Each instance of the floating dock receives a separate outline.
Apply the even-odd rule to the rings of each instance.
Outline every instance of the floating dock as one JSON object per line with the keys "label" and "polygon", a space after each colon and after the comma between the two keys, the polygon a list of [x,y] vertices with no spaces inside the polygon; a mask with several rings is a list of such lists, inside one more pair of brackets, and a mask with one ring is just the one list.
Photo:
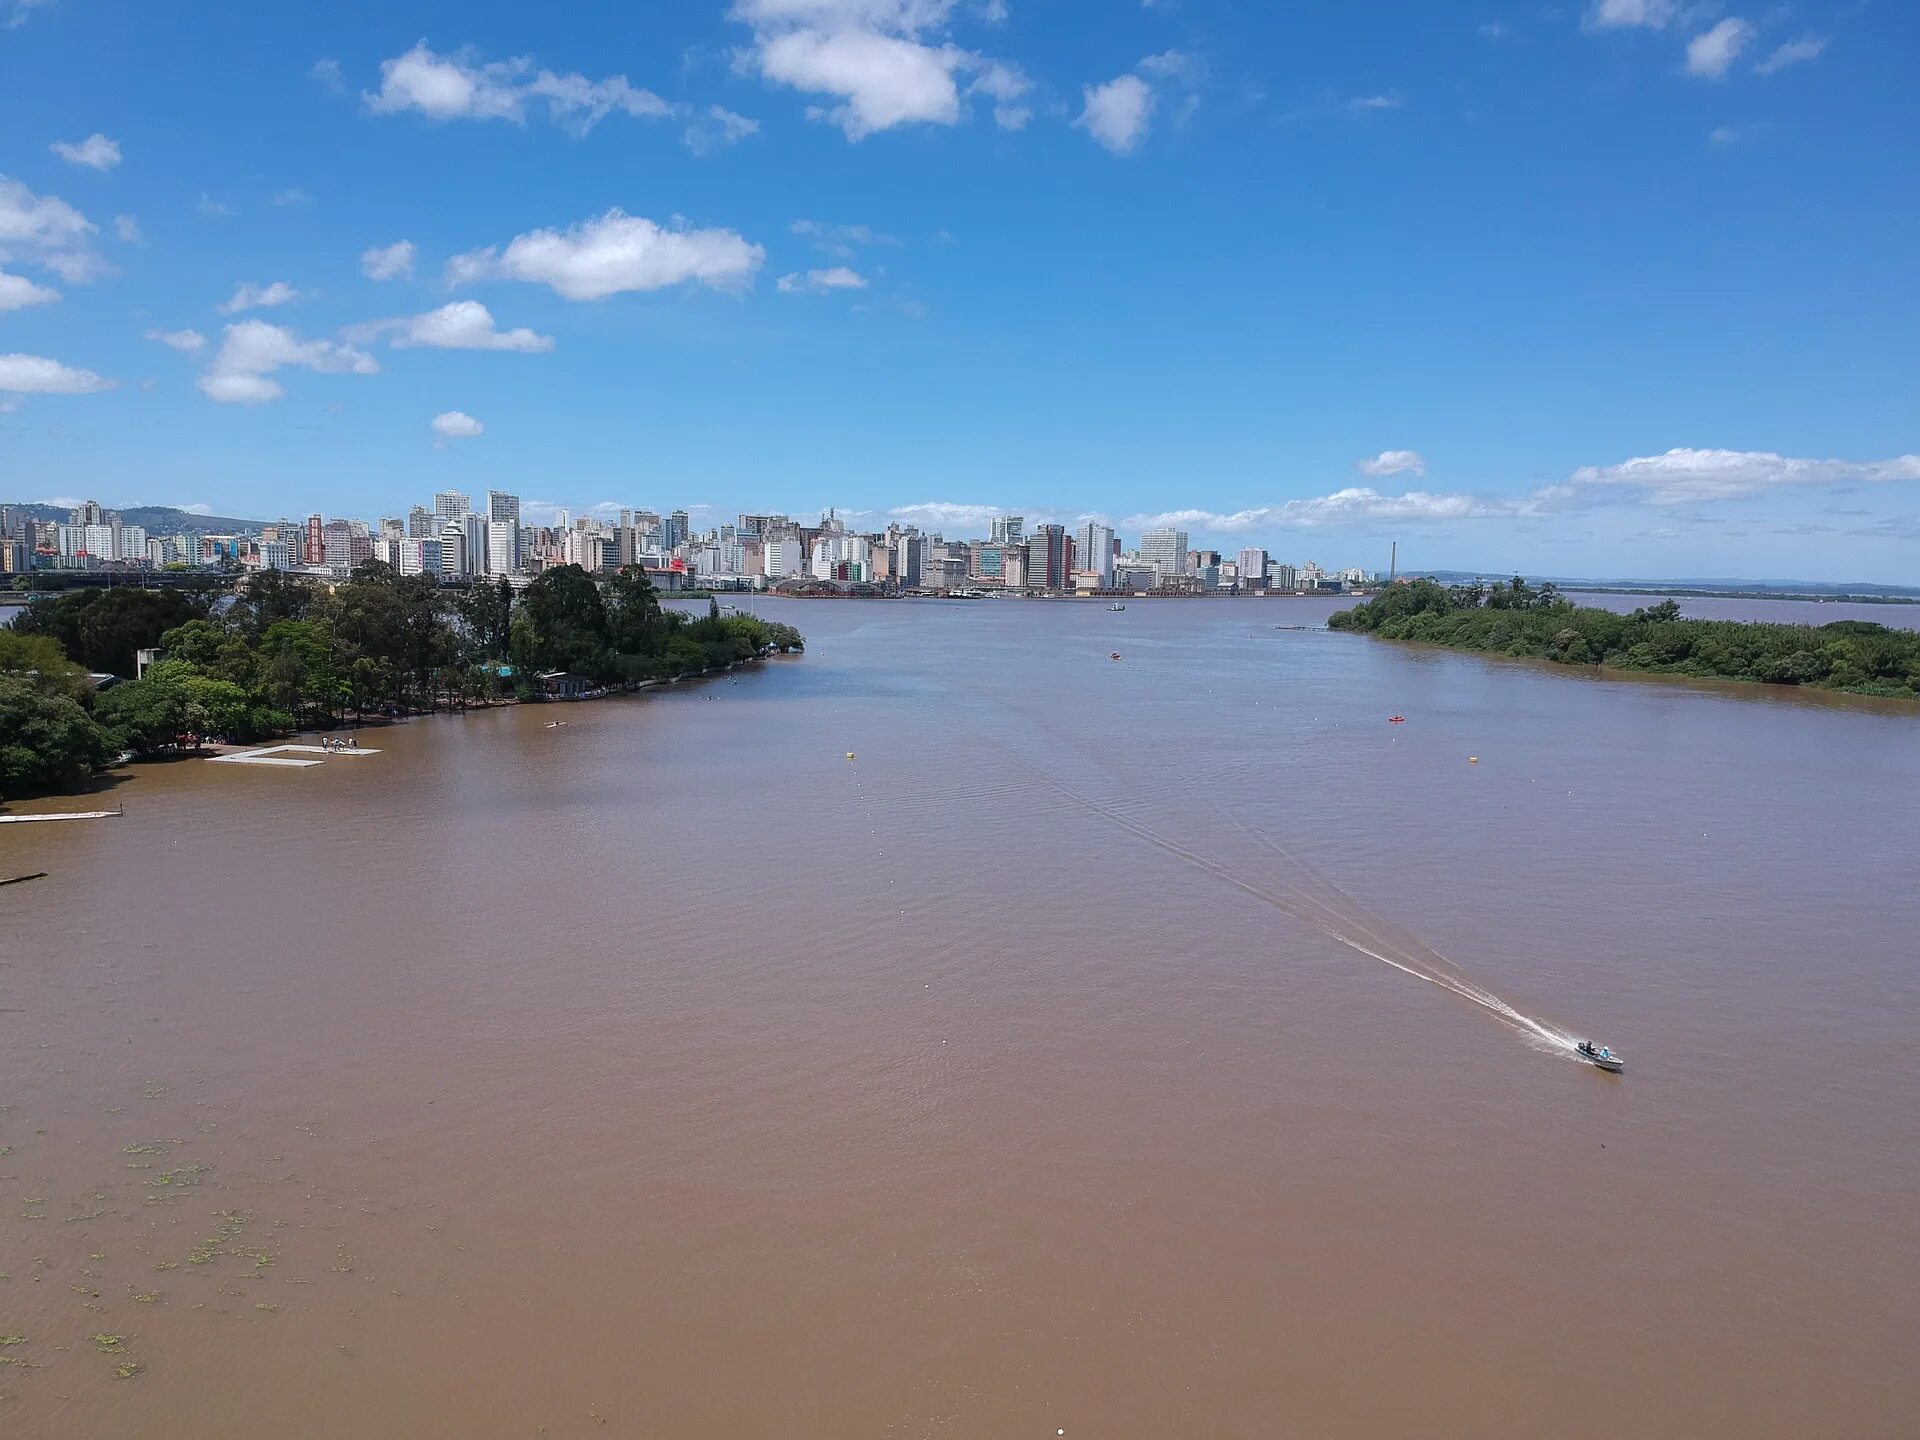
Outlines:
{"label": "floating dock", "polygon": [[0,816],[0,823],[22,823],[85,820],[116,817],[122,812],[101,810],[84,812],[33,814]]}
{"label": "floating dock", "polygon": [[342,748],[303,744],[286,744],[208,758],[210,763],[229,763],[301,768],[324,764],[324,759],[297,758],[303,756],[321,756],[329,758],[354,758],[380,754],[380,750],[354,747]]}

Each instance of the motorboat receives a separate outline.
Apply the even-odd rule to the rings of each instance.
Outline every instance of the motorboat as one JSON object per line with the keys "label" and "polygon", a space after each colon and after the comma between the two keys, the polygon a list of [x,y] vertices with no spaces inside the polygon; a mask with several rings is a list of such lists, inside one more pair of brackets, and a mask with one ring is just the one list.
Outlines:
{"label": "motorboat", "polygon": [[1126,608],[1125,604],[1119,603],[1109,605],[1108,609],[1112,612],[1124,612]]}
{"label": "motorboat", "polygon": [[1389,716],[1388,723],[1395,724],[1401,724],[1406,723],[1405,717],[1398,715]]}
{"label": "motorboat", "polygon": [[1586,1040],[1577,1043],[1576,1049],[1579,1056],[1599,1068],[1615,1074],[1624,1071],[1624,1061],[1612,1052],[1609,1047]]}
{"label": "motorboat", "polygon": [[1110,653],[1109,660],[1117,661],[1122,660],[1121,652],[1115,651]]}

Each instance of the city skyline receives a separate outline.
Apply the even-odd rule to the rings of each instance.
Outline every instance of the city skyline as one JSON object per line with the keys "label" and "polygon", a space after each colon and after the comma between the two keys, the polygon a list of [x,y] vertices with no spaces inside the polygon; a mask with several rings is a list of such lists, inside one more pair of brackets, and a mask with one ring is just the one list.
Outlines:
{"label": "city skyline", "polygon": [[[988,534],[951,536],[892,521],[884,529],[864,530],[830,510],[811,521],[781,513],[740,513],[735,521],[695,528],[688,511],[622,506],[610,520],[558,510],[545,522],[524,518],[521,496],[490,489],[479,504],[471,493],[447,489],[398,513],[373,519],[312,514],[204,531],[177,524],[148,536],[147,527],[92,499],[77,503],[63,520],[35,517],[24,506],[0,504],[0,574],[153,573],[163,570],[280,571],[341,582],[368,562],[381,562],[401,576],[422,575],[457,584],[506,579],[521,587],[546,570],[573,565],[604,577],[637,565],[668,591],[699,588],[760,589],[825,582],[842,587],[878,587],[887,594],[1002,590],[1063,595],[1348,590],[1383,578],[1360,566],[1279,561],[1261,547],[1243,547],[1230,558],[1170,526],[1145,529],[1130,549],[1116,529],[1091,520],[1071,533],[1059,522],[1005,514],[992,517]],[[160,507],[128,507],[150,517]]]}
{"label": "city skyline", "polygon": [[343,513],[373,513],[392,490],[500,489],[579,512],[633,491],[932,526],[1008,512],[1135,530],[1177,524],[1220,548],[1372,550],[1396,535],[1449,568],[1920,582],[1920,358],[1893,342],[1920,314],[1908,239],[1920,210],[1902,15],[1892,6],[1684,7],[1655,0],[1586,0],[1550,14],[1496,3],[1472,14],[1408,3],[1315,15],[1250,14],[1222,0],[1095,7],[982,0],[719,0],[698,6],[513,10],[422,4],[376,15],[275,13],[222,2],[191,25],[121,0],[0,0],[0,49],[14,78],[0,105],[0,431],[17,500],[129,494],[256,519],[266,497],[300,493]]}

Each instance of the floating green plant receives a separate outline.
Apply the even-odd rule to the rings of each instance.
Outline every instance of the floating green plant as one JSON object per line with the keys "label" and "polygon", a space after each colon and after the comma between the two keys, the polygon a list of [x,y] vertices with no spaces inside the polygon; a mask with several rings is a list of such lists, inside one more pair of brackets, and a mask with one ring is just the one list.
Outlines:
{"label": "floating green plant", "polygon": [[122,1153],[132,1155],[159,1155],[164,1153],[163,1145],[151,1143],[143,1143],[124,1146]]}
{"label": "floating green plant", "polygon": [[8,1348],[28,1343],[26,1336],[15,1334],[0,1334],[0,1348]]}
{"label": "floating green plant", "polygon": [[117,1334],[95,1334],[90,1338],[104,1350],[116,1350],[124,1345],[126,1336]]}
{"label": "floating green plant", "polygon": [[146,1367],[140,1363],[128,1361],[115,1366],[115,1376],[123,1379],[136,1377],[144,1372]]}

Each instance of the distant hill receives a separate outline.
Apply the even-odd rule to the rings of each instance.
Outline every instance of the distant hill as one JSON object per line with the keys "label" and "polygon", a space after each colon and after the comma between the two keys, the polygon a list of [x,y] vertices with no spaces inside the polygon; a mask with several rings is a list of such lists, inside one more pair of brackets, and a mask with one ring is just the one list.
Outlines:
{"label": "distant hill", "polygon": [[[142,526],[149,535],[168,535],[188,531],[218,533],[257,533],[268,522],[200,514],[166,506],[132,506],[118,509],[124,524]],[[24,514],[40,522],[67,523],[71,516],[71,508],[39,503],[0,501],[9,510]]]}

